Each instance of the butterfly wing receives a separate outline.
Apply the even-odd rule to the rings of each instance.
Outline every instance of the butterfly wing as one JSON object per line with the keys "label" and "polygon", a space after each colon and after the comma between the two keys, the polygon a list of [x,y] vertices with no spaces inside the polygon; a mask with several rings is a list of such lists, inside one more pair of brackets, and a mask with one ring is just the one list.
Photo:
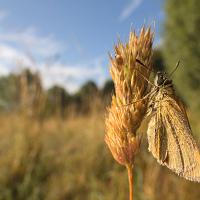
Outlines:
{"label": "butterfly wing", "polygon": [[198,146],[192,136],[192,132],[190,127],[184,107],[181,101],[170,96],[165,96],[156,104],[157,108],[149,123],[147,133],[148,137],[149,149],[160,164],[164,165],[181,176],[187,179],[194,181],[200,181],[200,158]]}

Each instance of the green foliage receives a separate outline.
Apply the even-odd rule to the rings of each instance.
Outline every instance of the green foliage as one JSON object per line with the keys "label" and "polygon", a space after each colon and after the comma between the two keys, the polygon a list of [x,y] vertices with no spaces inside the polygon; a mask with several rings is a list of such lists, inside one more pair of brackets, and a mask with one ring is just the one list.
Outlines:
{"label": "green foliage", "polygon": [[111,98],[115,91],[114,86],[114,84],[112,80],[107,80],[104,85],[101,91],[101,98],[103,99],[104,103],[106,106],[111,102]]}
{"label": "green foliage", "polygon": [[107,96],[113,94],[114,94],[114,84],[112,80],[107,80],[104,85],[102,89],[102,96]]}
{"label": "green foliage", "polygon": [[93,105],[97,102],[95,102],[99,97],[99,90],[96,84],[92,81],[87,81],[79,90],[77,93],[72,96],[72,98],[74,102],[76,105],[76,111],[79,113],[87,114],[93,107]]}
{"label": "green foliage", "polygon": [[174,77],[174,81],[180,93],[184,99],[193,109],[200,114],[200,103],[199,99],[200,93],[200,31],[199,27],[200,21],[200,0],[168,0],[165,5],[166,17],[164,32],[164,41],[163,50],[165,57],[166,64],[170,72],[174,68],[178,60],[182,61],[181,62],[179,69],[175,72]]}
{"label": "green foliage", "polygon": [[98,89],[96,85],[93,81],[87,81],[80,89],[78,93],[84,98],[90,98],[92,96],[96,95],[98,91]]}
{"label": "green foliage", "polygon": [[30,86],[31,85],[35,82],[35,80],[39,79],[39,75],[36,73],[31,72],[30,69],[26,68],[28,69],[24,69],[19,76],[22,75],[20,76],[25,76],[27,80],[27,84]]}
{"label": "green foliage", "polygon": [[165,66],[163,54],[161,49],[160,49],[157,48],[153,50],[152,62],[153,68],[157,71],[163,71],[165,70]]}
{"label": "green foliage", "polygon": [[65,89],[60,86],[54,85],[56,86],[51,87],[47,92],[46,113],[47,111],[48,115],[58,115],[64,117],[66,113],[65,114],[66,109],[69,104],[71,100],[71,96],[69,95]]}
{"label": "green foliage", "polygon": [[63,118],[72,114],[87,114],[96,109],[103,111],[102,107],[103,108],[109,104],[111,100],[111,96],[114,92],[114,86],[112,81],[108,80],[104,85],[102,89],[99,89],[96,84],[92,81],[88,81],[74,94],[69,94],[63,87],[56,85],[52,86],[50,89],[46,90],[43,89],[41,80],[39,74],[31,72],[29,69],[25,69],[19,75],[11,74],[0,78],[0,112],[4,111],[19,111],[29,116],[42,120],[48,117],[55,116]]}
{"label": "green foliage", "polygon": [[15,108],[17,104],[18,100],[19,97],[17,92],[18,90],[17,80],[17,76],[12,74],[11,74],[7,76],[0,77],[0,110],[3,110],[10,111],[10,110]]}

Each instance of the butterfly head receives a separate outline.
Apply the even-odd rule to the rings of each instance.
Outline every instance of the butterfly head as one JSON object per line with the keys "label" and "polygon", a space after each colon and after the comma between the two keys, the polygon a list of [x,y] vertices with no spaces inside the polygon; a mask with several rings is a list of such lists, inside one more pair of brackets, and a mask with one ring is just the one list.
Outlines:
{"label": "butterfly head", "polygon": [[158,71],[155,78],[154,83],[156,86],[161,86],[162,85],[166,86],[167,85],[171,85],[172,84],[172,80],[171,80],[168,78],[166,73],[164,72]]}

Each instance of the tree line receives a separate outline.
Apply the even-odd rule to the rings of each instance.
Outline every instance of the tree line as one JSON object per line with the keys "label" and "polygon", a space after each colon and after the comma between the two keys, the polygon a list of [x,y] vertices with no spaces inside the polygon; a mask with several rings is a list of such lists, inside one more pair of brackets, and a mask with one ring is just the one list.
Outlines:
{"label": "tree line", "polygon": [[0,112],[20,112],[29,116],[41,117],[58,116],[65,117],[70,114],[87,114],[94,110],[102,109],[106,107],[110,101],[111,96],[114,92],[114,86],[111,80],[106,81],[102,88],[98,88],[95,82],[89,80],[83,84],[77,92],[73,94],[71,94],[64,89],[64,87],[57,85],[53,86],[47,90],[43,88],[41,79],[39,74],[31,72],[29,69],[25,69],[19,74],[9,74],[9,75],[0,77]]}
{"label": "tree line", "polygon": [[[98,87],[95,82],[89,80],[82,85],[78,91],[73,94],[71,94],[63,87],[59,85],[55,85],[47,90],[43,88],[41,79],[39,73],[32,72],[28,69],[25,69],[18,74],[13,73],[6,76],[0,77],[0,112],[19,112],[31,117],[36,117],[40,119],[53,116],[66,117],[73,114],[76,115],[85,115],[94,112],[105,111],[105,109],[110,102],[111,101],[111,97],[114,92],[114,85],[112,80],[107,80],[104,84],[102,88]],[[153,59],[152,59],[155,70],[163,70],[164,66],[163,58],[161,51],[157,49],[158,50],[154,50]]]}

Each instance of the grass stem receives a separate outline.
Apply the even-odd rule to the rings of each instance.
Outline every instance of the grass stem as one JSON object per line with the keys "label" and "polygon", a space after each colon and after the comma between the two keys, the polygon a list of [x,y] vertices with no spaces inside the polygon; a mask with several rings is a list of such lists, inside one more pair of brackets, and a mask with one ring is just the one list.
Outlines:
{"label": "grass stem", "polygon": [[133,165],[131,164],[129,165],[127,165],[128,176],[129,184],[129,200],[133,200],[134,198],[133,199],[134,191],[134,184],[133,169]]}

